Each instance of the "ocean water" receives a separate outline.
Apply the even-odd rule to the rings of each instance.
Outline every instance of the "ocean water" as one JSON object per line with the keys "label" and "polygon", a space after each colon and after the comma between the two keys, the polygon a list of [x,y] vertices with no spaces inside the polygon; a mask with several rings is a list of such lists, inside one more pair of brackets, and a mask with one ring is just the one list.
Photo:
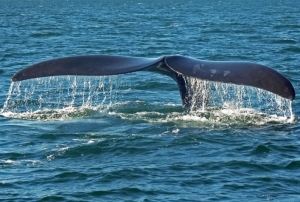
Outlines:
{"label": "ocean water", "polygon": [[[0,0],[0,84],[0,201],[245,201],[300,201],[300,105],[298,97],[300,81],[299,65],[300,61],[300,5],[298,0],[239,1],[235,0],[164,1],[150,0],[131,1],[101,0],[56,0],[52,1],[38,0]],[[150,72],[138,72],[122,75],[99,77],[66,76],[45,78],[11,83],[11,77],[20,70],[28,66],[42,61],[60,57],[93,54],[123,55],[155,58],[164,55],[182,54],[205,60],[217,60],[250,61],[270,66],[284,75],[293,83],[297,97],[291,102],[270,93],[249,87],[201,81],[189,78],[194,95],[190,110],[182,108],[178,87],[171,78]],[[209,93],[209,105],[202,105],[201,98]]]}

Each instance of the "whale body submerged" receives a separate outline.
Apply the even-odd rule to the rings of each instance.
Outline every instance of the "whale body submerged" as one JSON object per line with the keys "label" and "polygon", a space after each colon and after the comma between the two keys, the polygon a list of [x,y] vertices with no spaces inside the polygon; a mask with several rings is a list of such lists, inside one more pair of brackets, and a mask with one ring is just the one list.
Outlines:
{"label": "whale body submerged", "polygon": [[38,63],[30,66],[16,73],[12,78],[13,82],[36,78],[52,76],[67,75],[99,76],[123,74],[142,70],[160,73],[171,77],[177,82],[182,100],[183,106],[189,106],[190,102],[189,93],[187,89],[187,83],[183,76],[198,78],[202,80],[250,86],[262,89],[273,93],[290,100],[295,99],[295,91],[290,81],[280,73],[269,67],[251,62],[217,61],[204,61],[189,57],[177,55],[173,56],[164,56],[157,58],[131,57],[125,56],[99,55],[88,55],[86,56],[78,56],[59,58]]}

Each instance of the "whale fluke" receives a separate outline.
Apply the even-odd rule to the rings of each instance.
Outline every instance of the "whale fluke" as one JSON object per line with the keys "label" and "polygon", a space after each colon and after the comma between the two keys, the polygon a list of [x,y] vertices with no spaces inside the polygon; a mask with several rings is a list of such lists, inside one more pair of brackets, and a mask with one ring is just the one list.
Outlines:
{"label": "whale fluke", "polygon": [[280,73],[266,66],[249,62],[211,61],[204,61],[189,57],[183,56],[165,56],[158,58],[129,57],[125,56],[95,55],[89,55],[87,56],[79,56],[60,58],[46,61],[32,65],[18,72],[12,77],[12,81],[15,82],[34,78],[63,75],[76,75],[95,76],[114,75],[143,70],[156,72],[167,75],[173,78],[178,84],[183,104],[186,107],[189,103],[189,98],[186,86],[186,82],[183,76],[188,76],[198,78],[204,80],[251,86],[266,90],[292,101],[295,97],[295,91],[290,81]]}

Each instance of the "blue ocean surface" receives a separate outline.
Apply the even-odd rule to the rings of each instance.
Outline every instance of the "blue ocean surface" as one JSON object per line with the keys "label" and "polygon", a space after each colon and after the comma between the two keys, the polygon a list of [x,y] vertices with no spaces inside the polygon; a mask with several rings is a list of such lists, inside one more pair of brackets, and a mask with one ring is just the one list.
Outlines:
{"label": "blue ocean surface", "polygon": [[[0,0],[0,129],[0,201],[246,201],[300,201],[300,105],[298,96],[300,83],[300,4],[298,0],[254,0],[250,1],[230,0],[167,0],[163,1],[153,0],[87,0],[83,1],[75,0]],[[191,109],[183,109],[177,83],[169,77],[151,72],[135,72],[122,75],[89,77],[85,76],[63,76],[34,79],[12,83],[11,78],[15,73],[28,66],[43,61],[61,57],[101,54],[156,58],[165,55],[188,55],[202,60],[225,61],[249,61],[272,67],[290,80],[296,90],[296,98],[292,102],[265,91],[250,87],[201,81],[190,78],[195,96]],[[210,95],[208,105],[199,104],[197,95],[204,91]]]}

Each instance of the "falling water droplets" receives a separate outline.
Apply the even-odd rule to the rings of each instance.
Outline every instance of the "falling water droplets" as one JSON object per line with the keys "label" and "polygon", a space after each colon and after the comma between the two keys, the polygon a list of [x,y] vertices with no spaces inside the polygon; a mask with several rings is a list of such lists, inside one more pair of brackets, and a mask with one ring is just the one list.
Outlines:
{"label": "falling water droplets", "polygon": [[[200,80],[192,77],[184,77],[187,85],[187,89],[191,105],[189,113],[188,114],[206,118],[208,117],[212,120],[224,121],[222,119],[230,121],[234,116],[234,119],[239,119],[242,117],[248,119],[254,117],[249,121],[253,123],[253,119],[260,119],[261,117],[265,120],[267,115],[270,119],[268,120],[283,119],[289,122],[294,121],[294,116],[292,112],[292,105],[291,101],[264,90],[248,86],[237,85],[228,83],[223,83]],[[265,123],[262,119],[261,123]]]}
{"label": "falling water droplets", "polygon": [[[193,121],[205,123],[222,125],[241,124],[252,124],[259,125],[272,122],[293,122],[295,118],[292,112],[292,103],[288,100],[266,91],[252,87],[230,84],[199,80],[191,77],[184,77],[190,101],[190,107],[188,111],[175,109],[168,111],[161,109],[165,106],[158,107],[154,107],[141,108],[141,105],[135,102],[135,106],[129,106],[126,98],[118,95],[124,91],[124,81],[121,82],[122,75],[117,76],[102,76],[98,77],[76,76],[64,76],[41,78],[28,80],[11,84],[6,101],[1,111],[1,115],[8,117],[15,118],[41,120],[63,120],[76,117],[99,116],[99,113],[106,114],[116,114],[125,119],[138,119],[151,122],[182,121]],[[126,113],[126,107],[130,108],[134,107],[139,109]],[[146,102],[142,104],[151,106],[154,104]],[[135,97],[139,100],[139,94]]]}
{"label": "falling water droplets", "polygon": [[[14,83],[11,83],[10,89],[5,103],[1,112],[2,115],[10,117],[32,119],[66,119],[70,114],[70,116],[74,115],[74,112],[85,113],[81,111],[95,109],[99,111],[104,111],[109,109],[117,100],[118,96],[117,96],[120,86],[120,76],[114,76],[88,77],[82,76],[78,77],[74,76],[61,76],[59,77],[52,77],[33,79]],[[40,116],[43,114],[47,114],[47,116]]]}

